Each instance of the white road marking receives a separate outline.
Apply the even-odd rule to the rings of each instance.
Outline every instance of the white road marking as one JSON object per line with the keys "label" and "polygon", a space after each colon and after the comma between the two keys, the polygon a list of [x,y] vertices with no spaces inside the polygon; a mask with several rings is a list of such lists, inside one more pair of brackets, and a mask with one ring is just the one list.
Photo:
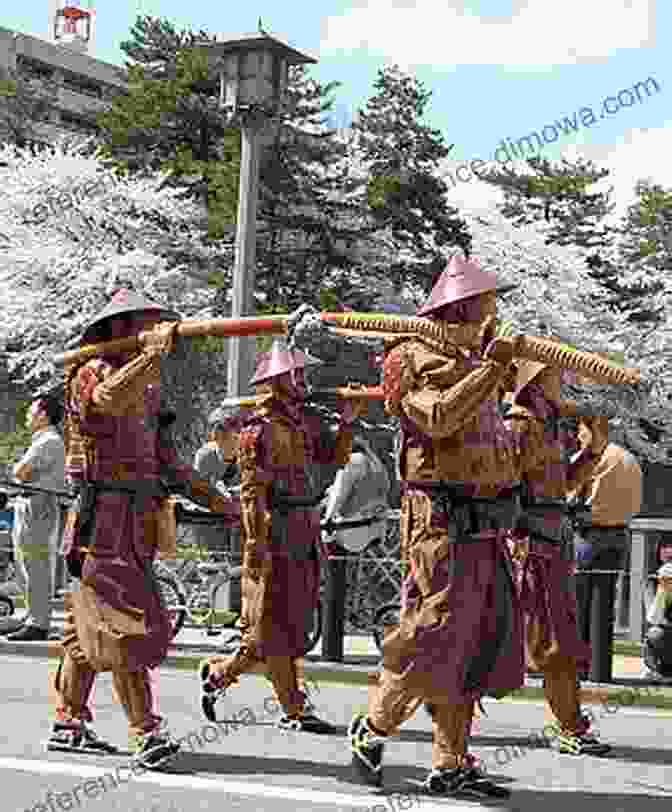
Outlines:
{"label": "white road marking", "polygon": [[[206,791],[280,800],[301,801],[313,804],[335,805],[342,808],[359,808],[375,810],[379,804],[384,806],[386,798],[392,799],[412,795],[411,791],[387,795],[370,794],[357,796],[325,791],[318,791],[278,785],[264,785],[253,782],[230,781],[225,779],[158,773],[145,773],[141,776],[128,778],[122,783],[127,783],[131,780],[139,784],[148,784],[164,788]],[[0,758],[0,769],[48,775],[71,776],[78,779],[92,779],[113,776],[117,767],[129,769],[126,764],[118,764],[106,769],[102,767],[52,761],[15,758]],[[487,808],[476,804],[434,803],[425,796],[417,795],[419,804],[424,812],[478,812]]]}
{"label": "white road marking", "polygon": [[517,790],[532,793],[553,793],[595,795],[603,796],[616,793],[620,796],[628,794],[632,798],[634,802],[642,792],[638,793],[634,792],[626,792],[625,786],[636,786],[645,789],[659,791],[662,797],[672,793],[672,789],[667,790],[661,786],[630,781],[625,781],[621,790],[614,783],[610,784],[608,792],[595,787],[565,786],[535,786],[516,782],[512,794],[512,798]]}

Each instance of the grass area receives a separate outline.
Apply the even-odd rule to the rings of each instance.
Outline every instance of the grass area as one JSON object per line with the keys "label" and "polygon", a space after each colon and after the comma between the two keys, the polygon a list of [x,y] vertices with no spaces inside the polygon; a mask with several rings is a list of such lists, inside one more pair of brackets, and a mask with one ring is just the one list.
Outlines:
{"label": "grass area", "polygon": [[614,640],[614,654],[620,656],[630,656],[637,657],[641,656],[641,644],[630,640]]}

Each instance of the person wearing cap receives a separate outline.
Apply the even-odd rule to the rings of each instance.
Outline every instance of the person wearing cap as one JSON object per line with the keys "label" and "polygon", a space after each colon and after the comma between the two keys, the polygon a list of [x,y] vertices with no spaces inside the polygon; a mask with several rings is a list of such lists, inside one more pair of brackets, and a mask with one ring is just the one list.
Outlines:
{"label": "person wearing cap", "polygon": [[401,528],[402,559],[409,569],[402,585],[400,626],[385,636],[379,683],[371,688],[367,715],[359,712],[351,721],[348,732],[353,765],[362,781],[374,785],[382,784],[382,758],[386,741],[423,701],[431,708],[434,740],[431,767],[424,786],[432,794],[450,795],[464,791],[483,796],[506,797],[509,791],[489,779],[467,748],[475,702],[485,695],[503,695],[524,685],[523,619],[511,574],[511,562],[505,534],[513,525],[518,513],[513,444],[499,412],[499,391],[514,355],[513,340],[493,337],[497,291],[503,289],[493,274],[482,271],[475,260],[454,256],[418,313],[438,327],[388,345],[382,371],[386,412],[399,417],[398,469],[402,485]]}
{"label": "person wearing cap", "polygon": [[56,717],[47,748],[106,752],[113,749],[93,732],[90,699],[97,672],[112,672],[113,688],[126,714],[136,760],[146,768],[157,768],[180,749],[165,729],[163,719],[156,712],[152,671],[165,659],[173,632],[153,574],[152,561],[165,540],[161,530],[168,510],[175,519],[168,493],[178,492],[217,511],[228,511],[229,504],[188,466],[178,461],[169,426],[175,417],[162,408],[160,386],[161,357],[172,350],[178,314],[157,305],[136,292],[122,289],[87,327],[79,343],[88,344],[145,333],[146,340],[141,351],[95,357],[66,370],[65,401],[66,475],[79,495],[74,508],[68,513],[62,548],[71,575],[79,582],[66,597],[66,615],[62,645],[65,652],[52,683],[57,697]]}
{"label": "person wearing cap", "polygon": [[577,673],[589,667],[590,647],[578,635],[576,602],[571,580],[573,565],[573,529],[567,513],[565,497],[568,477],[569,438],[561,423],[561,416],[573,416],[574,404],[561,398],[561,371],[537,362],[519,361],[511,405],[506,420],[513,437],[519,477],[524,485],[522,503],[523,513],[511,535],[511,545],[517,582],[525,617],[525,644],[528,668],[543,673],[547,712],[552,721],[543,729],[553,745],[560,753],[602,755],[611,749],[590,731],[590,722],[581,712]]}
{"label": "person wearing cap", "polygon": [[645,636],[643,656],[645,665],[648,670],[647,677],[657,681],[672,682],[672,562],[668,560],[659,567],[656,573],[657,586],[650,590],[645,590],[648,628]]}
{"label": "person wearing cap", "polygon": [[[572,459],[573,472],[568,487],[568,499],[571,504],[579,505],[588,509],[587,519],[575,539],[575,553],[578,576],[576,582],[580,632],[584,640],[591,643],[592,653],[589,678],[596,682],[610,682],[612,675],[612,660],[617,572],[626,566],[630,552],[629,521],[641,510],[643,490],[643,477],[641,468],[633,455],[621,446],[609,442],[609,422],[606,416],[587,415],[579,418],[578,438],[580,449]],[[591,575],[591,570],[603,571]]]}
{"label": "person wearing cap", "polygon": [[213,485],[219,482],[225,485],[233,484],[237,478],[238,464],[237,460],[240,430],[245,418],[245,412],[241,410],[218,407],[208,415],[208,441],[197,451],[194,462],[194,468],[204,477],[209,479]]}
{"label": "person wearing cap", "polygon": [[[218,407],[208,415],[208,441],[196,453],[194,461],[194,469],[215,488],[228,492],[239,487],[238,449],[240,430],[246,415],[245,410]],[[195,528],[195,532],[201,542],[209,549],[229,548],[232,528],[210,527],[204,525]],[[232,504],[238,504],[237,498]]]}
{"label": "person wearing cap", "polygon": [[209,721],[216,721],[215,704],[243,673],[265,669],[284,713],[278,724],[281,728],[318,733],[329,733],[333,727],[313,714],[299,683],[297,661],[304,656],[308,626],[319,597],[320,493],[315,493],[312,468],[316,465],[344,465],[350,457],[352,445],[352,423],[362,406],[346,400],[335,435],[305,403],[307,388],[304,372],[307,366],[321,362],[297,350],[288,350],[281,341],[275,341],[270,352],[261,355],[252,382],[262,399],[240,434],[241,520],[243,547],[243,608],[241,620],[242,641],[239,650],[230,657],[212,657],[200,664],[201,708]]}

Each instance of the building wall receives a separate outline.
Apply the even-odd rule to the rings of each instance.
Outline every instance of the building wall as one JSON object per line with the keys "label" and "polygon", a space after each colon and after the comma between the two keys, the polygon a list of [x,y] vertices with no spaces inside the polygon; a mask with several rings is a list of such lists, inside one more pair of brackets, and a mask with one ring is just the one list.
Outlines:
{"label": "building wall", "polygon": [[48,140],[56,134],[77,131],[87,134],[95,131],[95,114],[103,110],[105,96],[110,93],[122,93],[127,89],[122,68],[32,36],[19,33],[0,27],[0,68],[20,70],[32,75],[54,81],[57,87],[51,121],[35,128],[44,139]]}
{"label": "building wall", "polygon": [[[0,27],[0,69],[19,69],[33,75],[54,81],[57,87],[50,121],[36,124],[35,130],[40,139],[49,142],[58,135],[76,132],[87,134],[95,131],[95,114],[103,109],[105,92],[120,93],[125,91],[124,70],[119,67],[33,36]],[[15,415],[18,402],[30,395],[10,380],[3,357],[0,353],[0,434],[15,430]]]}

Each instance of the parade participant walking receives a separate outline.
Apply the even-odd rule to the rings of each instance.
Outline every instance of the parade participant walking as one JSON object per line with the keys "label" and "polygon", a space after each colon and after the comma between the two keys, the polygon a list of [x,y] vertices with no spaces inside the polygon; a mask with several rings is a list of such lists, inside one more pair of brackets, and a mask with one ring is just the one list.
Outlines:
{"label": "parade participant walking", "polygon": [[[630,542],[629,522],[641,508],[643,492],[643,477],[641,467],[629,451],[609,441],[609,420],[604,415],[580,418],[578,436],[580,449],[572,460],[572,481],[568,484],[570,502],[585,506],[589,511],[588,517],[575,541],[575,554],[577,567],[576,587],[580,633],[585,641],[590,642],[592,651],[590,678],[596,682],[610,682],[612,677],[612,662],[617,571],[623,570],[629,560]],[[591,570],[603,571],[591,575]]]}
{"label": "parade participant walking", "polygon": [[475,702],[487,694],[501,695],[523,685],[522,616],[512,581],[511,563],[505,535],[518,516],[512,441],[498,412],[498,391],[513,356],[513,342],[500,338],[490,340],[496,309],[497,277],[481,270],[475,261],[453,257],[419,314],[439,322],[446,341],[431,341],[423,337],[403,339],[386,352],[383,385],[387,412],[399,416],[401,431],[398,466],[402,483],[401,543],[403,559],[411,565],[403,584],[400,627],[385,637],[382,670],[378,686],[371,691],[367,715],[357,714],[350,724],[349,735],[354,767],[365,782],[377,785],[382,782],[382,757],[386,740],[423,700],[431,704],[434,736],[432,767],[424,787],[433,794],[463,793],[504,798],[509,791],[488,780],[466,746]]}
{"label": "parade participant walking", "polygon": [[79,494],[75,508],[69,513],[64,536],[64,552],[70,573],[80,581],[78,587],[66,596],[66,619],[62,643],[65,653],[53,681],[58,703],[48,749],[75,748],[106,752],[113,748],[99,739],[91,728],[90,696],[97,672],[112,672],[114,691],[124,709],[138,762],[149,768],[158,767],[180,749],[165,729],[162,718],[155,712],[151,673],[165,658],[171,638],[171,626],[153,575],[152,562],[163,541],[162,522],[174,520],[173,505],[164,498],[171,492],[178,492],[217,511],[228,511],[228,501],[219,495],[187,465],[178,463],[170,431],[171,416],[160,407],[160,358],[173,347],[175,325],[158,323],[179,316],[128,290],[121,290],[85,331],[81,344],[151,332],[141,353],[95,358],[69,370],[66,382],[66,473]]}
{"label": "parade participant walking", "polygon": [[552,722],[544,730],[560,753],[602,755],[611,749],[590,732],[590,723],[581,713],[577,672],[587,668],[590,662],[590,647],[579,637],[574,589],[571,580],[573,565],[573,529],[566,510],[568,459],[567,436],[560,423],[561,416],[571,414],[573,405],[561,399],[561,375],[559,370],[534,362],[519,362],[511,409],[506,418],[514,439],[519,476],[524,485],[522,503],[524,512],[512,537],[512,549],[517,582],[526,624],[525,638],[528,667],[543,673],[545,695]]}
{"label": "parade participant walking", "polygon": [[311,466],[322,464],[344,465],[351,454],[353,421],[361,407],[346,401],[335,436],[304,404],[307,392],[304,371],[309,364],[320,363],[297,350],[289,351],[277,340],[269,353],[261,356],[252,382],[265,397],[241,431],[239,459],[241,478],[241,521],[243,536],[243,583],[242,644],[235,655],[211,657],[200,665],[201,708],[209,720],[215,720],[215,703],[242,674],[264,668],[285,714],[279,722],[281,728],[318,733],[331,732],[331,726],[311,713],[297,680],[297,659],[304,655],[308,624],[318,600],[320,563],[317,555],[320,532],[319,502],[322,496],[313,487]]}
{"label": "parade participant walking", "polygon": [[[45,493],[24,494],[16,498],[15,517],[12,535],[18,585],[25,594],[28,611],[21,628],[6,636],[9,641],[38,641],[47,639],[51,624],[52,572],[52,561],[56,554],[61,520],[60,504],[57,497]],[[63,440],[57,429],[62,417],[63,407],[55,397],[46,395],[33,400],[27,414],[26,423],[32,434],[31,445],[20,461],[13,467],[14,479],[48,490],[65,491],[65,452]]]}

